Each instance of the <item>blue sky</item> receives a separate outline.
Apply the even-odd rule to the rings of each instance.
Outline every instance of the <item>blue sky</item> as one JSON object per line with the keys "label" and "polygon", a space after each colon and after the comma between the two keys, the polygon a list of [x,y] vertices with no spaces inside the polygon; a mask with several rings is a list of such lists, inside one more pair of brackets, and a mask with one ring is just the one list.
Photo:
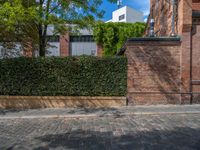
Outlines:
{"label": "blue sky", "polygon": [[[144,20],[146,19],[149,13],[150,0],[123,0],[123,6],[125,6],[126,5],[131,7],[135,9],[143,12],[144,14]],[[112,13],[113,11],[117,9],[117,4],[112,4],[109,2],[107,1],[109,0],[103,0],[102,9],[106,12],[104,16],[103,20],[106,21],[110,19],[111,19]]]}

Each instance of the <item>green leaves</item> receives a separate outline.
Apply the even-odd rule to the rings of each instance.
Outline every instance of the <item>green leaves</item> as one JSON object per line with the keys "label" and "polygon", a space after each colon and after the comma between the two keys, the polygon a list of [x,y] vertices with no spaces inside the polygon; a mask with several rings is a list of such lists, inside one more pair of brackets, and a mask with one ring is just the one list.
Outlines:
{"label": "green leaves", "polygon": [[55,96],[53,95],[64,96],[122,96],[126,95],[127,79],[127,61],[125,57],[108,57],[100,58],[88,56],[82,56],[83,57],[51,58],[26,58],[4,59],[0,60],[0,95],[6,95],[45,96]]}
{"label": "green leaves", "polygon": [[[47,44],[47,29],[49,25],[54,25],[55,29],[54,33],[57,34],[66,32],[69,28],[66,27],[66,24],[76,24],[77,27],[84,28],[90,28],[94,24],[96,19],[99,19],[103,17],[104,11],[98,8],[102,4],[102,0],[36,0],[19,0],[0,0],[0,42],[4,41],[15,42],[21,42],[20,45],[32,45],[34,51],[39,51],[40,56],[45,56],[45,51]],[[116,2],[116,0],[107,0],[111,2]],[[27,42],[27,38],[29,39],[28,44]]]}
{"label": "green leaves", "polygon": [[35,15],[36,15],[36,11],[34,7],[30,7],[28,8],[24,7],[22,1],[20,0],[13,0],[11,3],[10,1],[0,4],[0,25],[5,27],[6,30],[14,30],[19,26],[25,22],[30,20],[34,19]]}
{"label": "green leaves", "polygon": [[145,29],[145,23],[134,23],[136,24],[130,23],[100,23],[102,22],[95,24],[93,31],[94,29],[94,36],[97,43],[102,45],[104,49],[104,55],[108,56],[113,55],[115,55],[119,49],[123,46],[124,42],[129,38],[134,37],[141,37]]}

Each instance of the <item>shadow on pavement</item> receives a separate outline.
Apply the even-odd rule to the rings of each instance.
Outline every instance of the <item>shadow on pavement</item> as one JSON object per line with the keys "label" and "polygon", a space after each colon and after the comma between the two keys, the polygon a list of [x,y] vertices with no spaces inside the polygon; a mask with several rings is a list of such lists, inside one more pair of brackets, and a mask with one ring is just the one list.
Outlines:
{"label": "shadow on pavement", "polygon": [[16,113],[24,111],[28,111],[28,109],[0,109],[0,115],[6,115],[8,113]]}
{"label": "shadow on pavement", "polygon": [[94,114],[100,117],[103,117],[109,114],[116,118],[122,117],[124,116],[123,112],[116,108],[88,108],[81,107],[77,108],[70,108],[52,109],[54,108],[48,109],[0,109],[0,116],[11,115],[20,115],[18,114],[25,116],[40,116],[47,115],[45,116],[52,115],[83,115]]}
{"label": "shadow on pavement", "polygon": [[82,149],[91,150],[108,150],[106,149],[115,150],[172,150],[200,150],[200,129],[186,128],[178,128],[178,127],[171,130],[164,130],[142,131],[138,131],[127,133],[123,135],[118,135],[114,132],[106,132],[90,131],[78,130],[61,134],[49,135],[42,136],[35,139],[47,144],[46,145],[37,147],[34,150],[60,149],[65,149],[84,150]]}

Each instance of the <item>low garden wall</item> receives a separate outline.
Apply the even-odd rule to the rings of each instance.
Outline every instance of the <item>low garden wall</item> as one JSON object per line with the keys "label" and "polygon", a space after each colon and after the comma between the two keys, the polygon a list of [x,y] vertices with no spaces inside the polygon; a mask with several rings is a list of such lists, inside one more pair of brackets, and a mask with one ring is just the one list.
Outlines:
{"label": "low garden wall", "polygon": [[80,96],[76,97],[66,96],[0,96],[0,109],[11,109],[15,108],[16,109],[45,108],[56,108],[75,107],[115,107],[126,106],[126,97],[96,97]]}
{"label": "low garden wall", "polygon": [[125,57],[111,57],[99,58],[82,56],[84,57],[50,58],[22,58],[6,59],[0,60],[0,71],[1,75],[0,80],[0,108],[32,108],[55,107],[62,107],[71,106],[75,107],[80,106],[102,107],[106,106],[110,107],[115,106],[121,106],[126,104],[126,97],[127,79],[127,61]]}

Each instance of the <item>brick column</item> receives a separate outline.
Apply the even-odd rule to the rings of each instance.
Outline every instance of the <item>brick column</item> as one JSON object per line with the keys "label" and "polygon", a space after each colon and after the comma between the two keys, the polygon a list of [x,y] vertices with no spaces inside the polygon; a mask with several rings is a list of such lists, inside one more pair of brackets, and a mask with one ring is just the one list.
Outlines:
{"label": "brick column", "polygon": [[[23,56],[28,57],[33,57],[33,50],[32,43],[31,39],[27,38],[26,40],[28,40],[26,42],[22,43],[23,55]],[[25,43],[25,44],[24,45],[24,43]]]}
{"label": "brick column", "polygon": [[70,38],[69,33],[67,33],[63,35],[60,35],[60,56],[65,57],[65,56],[69,56],[70,54]]}
{"label": "brick column", "polygon": [[181,80],[180,68],[181,68],[180,60],[181,46],[180,39],[176,38],[143,38],[137,39],[139,38],[134,38],[126,42],[126,50],[125,54],[128,60],[127,97],[129,101],[129,105],[154,104],[180,104],[181,102],[180,88]]}
{"label": "brick column", "polygon": [[[191,88],[190,84],[191,80],[191,47],[191,38],[192,20],[192,0],[182,0],[179,2],[178,15],[178,24],[179,28],[178,31],[179,35],[181,35],[182,42],[181,47],[181,82],[182,80],[181,89],[181,93],[189,93],[191,92]],[[191,95],[189,94],[182,94],[181,100],[183,104],[188,104],[190,101]]]}
{"label": "brick column", "polygon": [[[200,79],[200,58],[199,60],[200,54],[200,41],[199,43],[200,35],[200,22],[199,20],[198,25],[193,25],[193,30],[192,43],[193,41],[192,48],[192,80],[197,81],[199,81]],[[200,82],[193,84],[193,92],[200,93]],[[193,94],[193,103],[200,103],[200,94]]]}
{"label": "brick column", "polygon": [[97,55],[98,57],[102,57],[103,55],[103,46],[101,44],[97,44]]}

